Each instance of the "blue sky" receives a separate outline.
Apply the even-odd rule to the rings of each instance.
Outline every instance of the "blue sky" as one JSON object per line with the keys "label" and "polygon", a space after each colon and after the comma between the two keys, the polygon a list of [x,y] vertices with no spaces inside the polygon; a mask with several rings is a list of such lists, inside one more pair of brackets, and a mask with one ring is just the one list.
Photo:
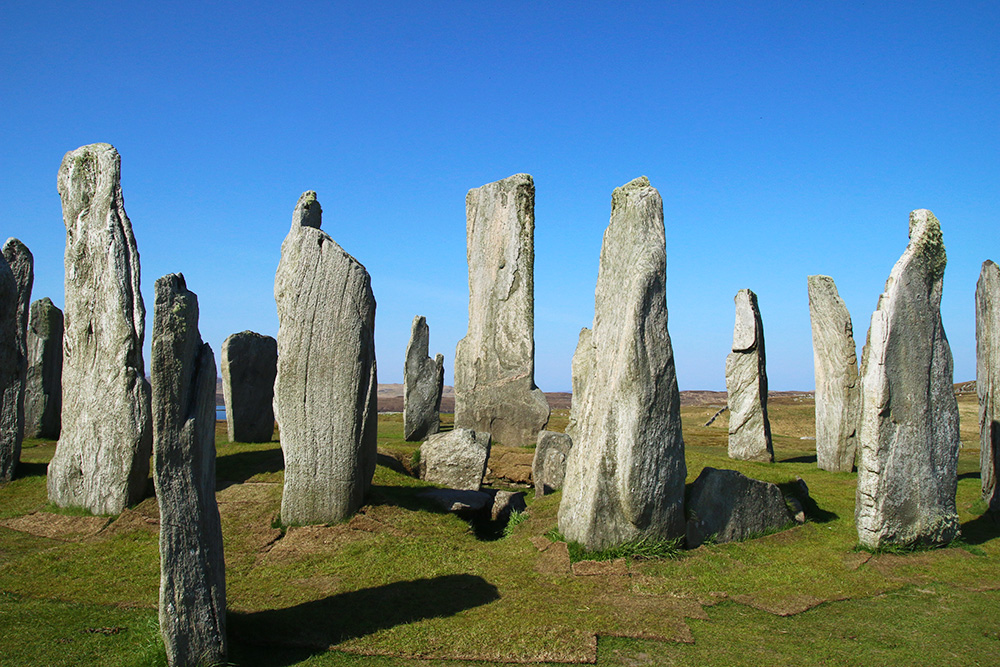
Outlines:
{"label": "blue sky", "polygon": [[376,338],[380,382],[399,382],[412,316],[428,317],[432,353],[444,352],[449,384],[454,350],[468,323],[464,196],[469,189],[520,172],[532,173],[536,187],[536,383],[548,392],[570,389],[570,362],[579,329],[592,321],[598,258],[613,188],[646,174],[664,197],[670,325],[681,389],[722,389],[737,289],[754,289],[764,318],[771,388],[810,389],[814,386],[806,275],[833,275],[853,317],[859,352],[883,283],[906,245],[908,213],[929,207],[941,221],[949,257],[942,310],[959,381],[975,377],[974,288],[983,259],[1000,260],[1000,194],[1000,2],[982,2],[338,3],[150,3],[58,3],[6,1],[0,16],[0,237],[17,236],[32,249],[37,264],[33,298],[48,296],[62,306],[64,231],[55,181],[62,154],[87,143],[110,142],[121,152],[124,199],[139,245],[149,333],[154,279],[179,270],[200,299],[202,335],[218,352],[226,335],[246,329],[276,335],[273,277],[296,200],[303,190],[317,190],[327,232],[369,269],[377,303]]}

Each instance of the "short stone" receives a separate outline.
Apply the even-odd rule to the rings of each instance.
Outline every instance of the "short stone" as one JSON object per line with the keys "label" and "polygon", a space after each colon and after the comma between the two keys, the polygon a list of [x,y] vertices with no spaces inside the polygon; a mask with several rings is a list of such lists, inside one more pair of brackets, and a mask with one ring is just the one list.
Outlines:
{"label": "short stone", "polygon": [[744,540],[781,529],[793,521],[781,490],[773,484],[749,478],[736,471],[705,467],[692,486],[688,499],[687,546],[694,549],[711,538],[718,543]]}
{"label": "short stone", "polygon": [[453,489],[478,491],[480,489],[491,447],[491,435],[486,432],[477,432],[470,429],[456,428],[451,431],[433,435],[420,446],[420,477],[428,482]]}
{"label": "short stone", "polygon": [[566,468],[566,461],[572,446],[572,438],[564,433],[544,430],[539,432],[532,468],[532,474],[536,497],[562,489]]}

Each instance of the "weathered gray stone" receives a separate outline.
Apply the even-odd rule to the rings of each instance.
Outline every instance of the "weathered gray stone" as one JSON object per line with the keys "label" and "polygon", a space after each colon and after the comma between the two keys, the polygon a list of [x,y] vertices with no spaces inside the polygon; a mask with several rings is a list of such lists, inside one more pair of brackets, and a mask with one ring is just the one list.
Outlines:
{"label": "weathered gray stone", "polygon": [[819,468],[830,471],[851,471],[854,467],[860,411],[860,391],[855,342],[850,315],[831,277],[813,274],[807,278],[814,356],[815,380],[815,417],[817,464]]}
{"label": "weathered gray stone", "polygon": [[20,457],[21,443],[18,430],[19,418],[19,404],[22,394],[19,340],[18,333],[18,289],[17,282],[6,260],[0,254],[0,481],[8,481],[13,478]]}
{"label": "weathered gray stone", "polygon": [[547,424],[550,412],[545,396],[534,384],[533,285],[534,185],[530,175],[519,174],[469,191],[466,201],[467,219],[467,256],[469,268],[469,333],[457,344],[455,360],[455,426],[491,432],[497,442],[507,445],[527,445],[534,442],[537,434]]}
{"label": "weathered gray stone", "polygon": [[981,483],[983,498],[992,512],[1000,512],[1000,490],[997,485],[1000,462],[1000,393],[1000,268],[988,259],[983,263],[976,291],[977,392],[979,401]]}
{"label": "weathered gray stone", "polygon": [[342,521],[358,509],[370,485],[377,459],[377,380],[374,331],[376,306],[367,270],[320,229],[322,211],[313,191],[302,194],[294,211],[291,228],[284,242],[275,280],[275,297],[279,316],[278,361],[274,406],[280,428],[285,470],[281,517],[284,523],[312,524]]}
{"label": "weathered gray stone", "polygon": [[491,433],[462,428],[456,428],[451,431],[433,435],[420,446],[420,477],[426,481],[453,489],[478,491],[480,489],[491,447]]}
{"label": "weathered gray stone", "polygon": [[686,470],[680,415],[680,402],[671,344],[667,326],[665,237],[662,198],[643,176],[613,191],[610,223],[604,234],[595,298],[595,317],[591,336],[592,356],[593,374],[583,382],[583,395],[572,398],[578,419],[568,459],[558,519],[559,529],[565,537],[593,550],[646,536],[662,540],[684,535],[684,489]]}
{"label": "weathered gray stone", "polygon": [[14,367],[16,375],[12,387],[11,406],[13,410],[13,428],[11,432],[4,432],[0,439],[0,481],[12,479],[18,463],[24,434],[24,410],[27,364],[27,348],[26,331],[28,322],[30,298],[33,279],[33,256],[27,247],[16,238],[9,238],[2,248],[2,255],[13,275],[16,287],[15,336],[16,357]]}
{"label": "weathered gray stone", "polygon": [[28,366],[25,394],[25,437],[55,439],[59,438],[61,411],[61,384],[63,357],[63,312],[47,297],[31,303],[27,339]]}
{"label": "weathered gray stone", "polygon": [[489,492],[492,497],[492,505],[490,515],[491,521],[501,521],[506,522],[514,512],[522,513],[527,511],[527,507],[524,492],[500,490],[492,490]]}
{"label": "weathered gray stone", "polygon": [[891,272],[872,318],[861,363],[862,413],[855,513],[860,545],[874,549],[889,545],[946,544],[960,533],[956,509],[957,463],[960,444],[958,408],[953,388],[952,356],[941,321],[940,304],[946,257],[939,222],[930,211],[921,209],[910,213],[909,245]]}
{"label": "weathered gray stone", "polygon": [[216,366],[211,346],[202,342],[198,327],[199,312],[197,296],[187,288],[182,274],[171,274],[156,280],[151,365],[154,442],[154,477],[160,517],[160,564],[159,623],[169,665],[176,667],[224,664],[227,652],[225,570],[221,524],[215,493],[215,418]]}
{"label": "weathered gray stone", "polygon": [[444,379],[444,356],[439,353],[433,361],[428,357],[429,341],[429,329],[423,316],[415,316],[411,326],[411,336],[407,347],[404,368],[404,401],[403,405],[404,431],[404,439],[408,441],[419,441],[439,431],[439,415]]}
{"label": "weathered gray stone", "polygon": [[222,346],[221,366],[228,435],[230,442],[268,442],[272,440],[275,420],[273,410],[274,384],[277,371],[277,342],[274,338],[250,331],[245,331],[228,336]]}
{"label": "weathered gray stone", "polygon": [[739,290],[735,298],[735,320],[732,350],[726,361],[726,381],[730,414],[728,448],[729,457],[734,459],[773,462],[774,456],[767,410],[767,385],[764,334],[756,296],[751,290]]}
{"label": "weathered gray stone", "polygon": [[532,467],[532,479],[534,484],[536,497],[562,488],[565,475],[567,458],[572,447],[572,438],[564,433],[544,430],[539,432]]}
{"label": "weathered gray stone", "polygon": [[568,423],[564,432],[572,438],[577,436],[577,431],[580,415],[582,409],[586,383],[594,374],[595,370],[594,363],[594,347],[592,339],[592,331],[584,326],[579,333],[578,344],[573,355],[571,368],[572,386],[571,408]]}
{"label": "weathered gray stone", "polygon": [[152,445],[149,383],[145,378],[142,353],[145,311],[140,291],[139,257],[131,224],[125,212],[120,184],[120,156],[110,144],[94,144],[66,153],[58,173],[58,185],[66,228],[63,392],[60,440],[48,468],[48,499],[59,506],[79,506],[96,513],[116,514],[142,499],[146,491]]}
{"label": "weathered gray stone", "polygon": [[785,499],[780,489],[774,484],[749,478],[736,471],[706,467],[692,485],[688,501],[687,541],[688,548],[696,548],[710,538],[719,543],[742,540],[778,530],[790,524],[794,520],[786,505]]}

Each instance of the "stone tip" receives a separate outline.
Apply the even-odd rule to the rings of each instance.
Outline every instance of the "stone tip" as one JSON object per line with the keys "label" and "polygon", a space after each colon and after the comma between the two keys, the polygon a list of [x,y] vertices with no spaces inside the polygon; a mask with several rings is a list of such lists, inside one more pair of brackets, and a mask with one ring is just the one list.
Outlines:
{"label": "stone tip", "polygon": [[910,244],[916,252],[927,259],[932,279],[938,279],[943,275],[947,260],[942,234],[939,221],[932,212],[926,209],[918,209],[910,212],[909,225],[909,234]]}
{"label": "stone tip", "polygon": [[155,282],[155,287],[157,290],[165,288],[172,292],[187,292],[185,279],[182,273],[170,273],[158,278]]}
{"label": "stone tip", "polygon": [[322,210],[317,198],[316,192],[311,190],[303,193],[298,200],[293,215],[293,220],[292,224],[293,228],[298,226],[311,227],[317,229],[321,229],[322,217]]}

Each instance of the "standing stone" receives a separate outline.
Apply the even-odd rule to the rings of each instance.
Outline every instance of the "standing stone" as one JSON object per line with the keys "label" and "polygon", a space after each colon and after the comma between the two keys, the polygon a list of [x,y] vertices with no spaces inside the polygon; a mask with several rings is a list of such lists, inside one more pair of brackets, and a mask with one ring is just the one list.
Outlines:
{"label": "standing stone", "polygon": [[571,407],[568,422],[564,432],[572,438],[578,437],[577,431],[587,380],[595,373],[594,360],[594,349],[591,329],[584,327],[580,332],[577,345],[571,363],[572,390],[571,401]]}
{"label": "standing stone", "polygon": [[455,426],[491,432],[497,442],[507,445],[526,445],[534,443],[538,432],[547,424],[550,412],[545,396],[534,384],[533,285],[534,186],[530,174],[519,174],[469,191],[466,199],[467,221],[467,256],[469,268],[469,327],[467,335],[457,344],[455,360]]}
{"label": "standing stone", "polygon": [[960,533],[956,508],[957,464],[959,448],[959,415],[953,387],[952,357],[941,319],[940,304],[946,257],[939,222],[930,211],[921,209],[910,213],[909,245],[891,272],[872,318],[862,359],[862,414],[855,514],[860,545],[874,549],[888,545],[945,544]]}
{"label": "standing stone", "polygon": [[283,243],[281,258],[275,278],[275,296],[279,319],[278,346],[278,370],[275,385],[274,409],[280,427],[285,469],[281,514],[283,523],[308,524],[338,522],[353,514],[362,503],[376,467],[377,385],[374,330],[376,306],[367,270],[320,229],[322,212],[314,191],[302,194],[294,210],[291,228]]}
{"label": "standing stone", "polygon": [[559,530],[567,538],[594,550],[640,538],[669,539],[685,535],[684,499],[686,468],[680,416],[680,400],[667,321],[665,236],[661,196],[643,176],[613,191],[610,223],[604,234],[595,298],[595,317],[591,335],[592,359],[593,372],[583,383],[583,395],[573,399],[578,421],[568,458],[558,517]]}
{"label": "standing stone", "polygon": [[980,458],[982,494],[990,510],[994,512],[1000,511],[1000,491],[997,484],[1000,447],[1000,407],[998,403],[1000,388],[1000,268],[988,259],[983,263],[976,291],[977,392],[979,401],[981,452]]}
{"label": "standing stone", "polygon": [[58,439],[60,432],[61,402],[61,383],[63,359],[63,312],[47,297],[31,303],[27,339],[28,364],[25,397],[25,436],[33,438]]}
{"label": "standing stone", "polygon": [[228,336],[223,344],[221,365],[229,442],[271,442],[274,432],[274,415],[273,410],[274,384],[277,371],[277,340],[248,330]]}
{"label": "standing stone", "polygon": [[491,434],[462,428],[456,428],[451,431],[433,435],[420,446],[420,477],[426,481],[453,489],[479,491],[491,449]]}
{"label": "standing stone", "polygon": [[730,414],[729,423],[728,453],[730,458],[751,461],[773,462],[774,458],[770,427],[767,412],[767,385],[764,334],[756,296],[751,290],[743,289],[738,292],[735,298],[735,323],[732,350],[726,361],[726,381]]}
{"label": "standing stone", "polygon": [[815,380],[815,416],[817,463],[819,468],[830,471],[852,471],[854,466],[860,410],[860,392],[855,343],[850,315],[831,276],[814,275],[807,278],[814,356]]}
{"label": "standing stone", "polygon": [[154,446],[154,477],[160,517],[160,566],[159,622],[169,664],[173,667],[224,664],[227,655],[225,573],[221,523],[215,495],[215,415],[216,369],[212,348],[201,340],[198,328],[199,313],[197,296],[187,288],[182,274],[171,274],[156,280],[151,365]]}
{"label": "standing stone", "polygon": [[566,463],[572,444],[572,439],[568,434],[545,430],[539,432],[532,467],[532,480],[534,484],[536,497],[561,489],[565,478]]}
{"label": "standing stone", "polygon": [[21,440],[18,436],[18,406],[21,393],[20,352],[18,344],[18,284],[6,260],[0,254],[0,481],[10,481],[13,477],[19,460],[21,448]]}
{"label": "standing stone", "polygon": [[415,316],[411,326],[411,337],[407,347],[404,368],[404,439],[408,441],[419,441],[439,431],[439,415],[444,379],[443,355],[438,354],[433,361],[428,357],[429,341],[429,330],[424,316]]}
{"label": "standing stone", "polygon": [[48,469],[48,497],[55,505],[81,507],[98,514],[116,514],[145,496],[152,445],[150,386],[145,377],[142,353],[145,311],[141,294],[139,257],[130,221],[124,209],[120,180],[120,156],[110,144],[94,144],[66,153],[57,177],[67,235],[65,258],[65,314],[62,419],[62,429],[56,450]]}

